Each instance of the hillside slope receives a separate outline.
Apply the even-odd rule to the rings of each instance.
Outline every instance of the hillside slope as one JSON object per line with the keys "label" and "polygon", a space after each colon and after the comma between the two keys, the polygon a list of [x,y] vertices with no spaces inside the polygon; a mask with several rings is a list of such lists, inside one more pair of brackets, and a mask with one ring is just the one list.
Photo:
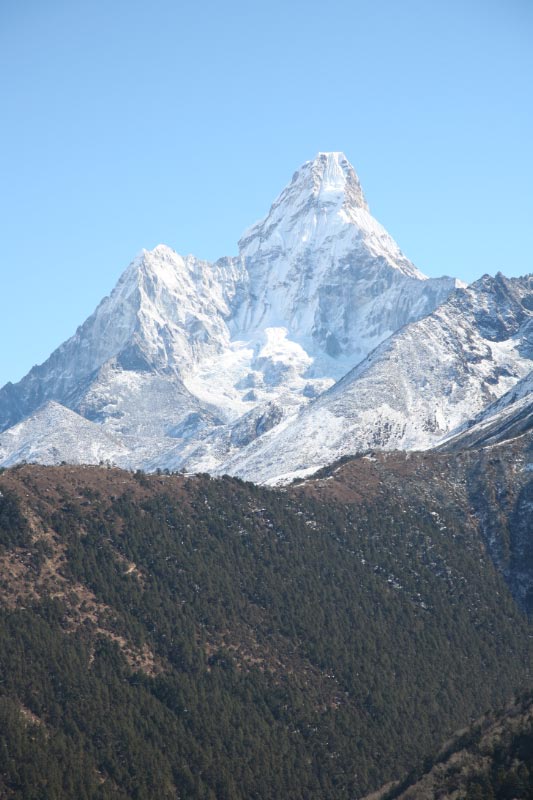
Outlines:
{"label": "hillside slope", "polygon": [[[478,512],[482,506],[512,527],[519,518],[519,498],[531,483],[526,440],[487,454],[382,454],[340,464],[317,478],[280,491],[261,488],[235,479],[136,474],[93,467],[19,467],[0,474],[0,634],[1,794],[7,798],[41,796],[68,798],[273,798],[355,798],[403,775],[435,750],[444,736],[532,684],[532,633],[487,548],[491,543]],[[514,592],[512,569],[506,576]]]}
{"label": "hillside slope", "polygon": [[433,761],[427,760],[423,776],[417,771],[395,787],[386,787],[370,796],[365,800],[469,800],[529,800],[533,794],[533,698],[529,693],[496,711],[485,715],[468,728],[461,731],[448,741]]}

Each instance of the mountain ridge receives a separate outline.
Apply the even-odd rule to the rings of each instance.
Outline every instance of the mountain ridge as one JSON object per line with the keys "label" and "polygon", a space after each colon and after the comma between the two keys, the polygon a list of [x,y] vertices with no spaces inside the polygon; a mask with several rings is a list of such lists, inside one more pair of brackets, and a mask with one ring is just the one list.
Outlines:
{"label": "mountain ridge", "polygon": [[485,276],[465,289],[458,289],[431,314],[402,328],[376,348],[369,356],[312,403],[300,411],[290,425],[279,426],[222,465],[220,471],[269,482],[288,480],[324,466],[339,457],[373,449],[424,449],[435,446],[527,375],[532,368],[533,318],[530,308],[533,297],[533,281],[531,277],[508,279],[500,275],[495,277]]}
{"label": "mountain ridge", "polygon": [[[102,427],[104,433],[120,439],[131,455],[118,463],[126,467],[184,462],[197,448],[206,450],[207,468],[213,470],[237,448],[242,436],[231,432],[239,420],[284,420],[325,391],[394,331],[433,310],[452,291],[457,282],[451,278],[428,279],[411,264],[385,230],[370,216],[358,177],[343,153],[322,153],[303,165],[272,205],[265,218],[251,227],[240,241],[240,254],[212,263],[181,256],[164,245],[143,252],[129,265],[108,297],[104,298],[90,317],[44,363],[32,369],[18,384],[8,384],[0,390],[0,431],[6,431],[35,413],[46,401],[54,401]],[[75,461],[94,458],[80,449]],[[9,450],[6,436],[0,433],[0,448]],[[257,435],[265,426],[259,421]]]}

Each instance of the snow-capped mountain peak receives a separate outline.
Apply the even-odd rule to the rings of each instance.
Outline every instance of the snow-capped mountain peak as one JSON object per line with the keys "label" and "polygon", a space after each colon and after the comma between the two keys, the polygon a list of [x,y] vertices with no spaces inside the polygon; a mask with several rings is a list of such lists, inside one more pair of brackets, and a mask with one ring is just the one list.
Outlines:
{"label": "snow-capped mountain peak", "polygon": [[361,209],[368,212],[368,207],[356,172],[344,154],[339,151],[329,153],[318,153],[315,159],[304,163],[300,169],[295,172],[290,182],[273,203],[267,216],[247,230],[243,235],[239,243],[240,250],[246,255],[250,255],[257,238],[263,241],[276,232],[280,238],[289,231],[294,231],[296,240],[300,240],[304,243],[319,235],[326,224],[346,222],[351,212]]}
{"label": "snow-capped mountain peak", "polygon": [[111,320],[115,333],[121,332],[121,340],[110,341],[109,357],[121,353],[123,347],[127,347],[130,353],[133,341],[138,356],[151,368],[162,370],[184,369],[205,355],[213,355],[229,343],[229,334],[224,320],[230,315],[230,304],[239,275],[237,264],[214,265],[190,255],[183,257],[165,245],[158,245],[152,251],[144,250],[137,256],[124,273],[112,294],[99,308],[95,314]]}
{"label": "snow-capped mountain peak", "polygon": [[389,267],[399,270],[404,274],[419,279],[425,279],[424,275],[406,258],[386,231],[371,215],[355,170],[342,152],[319,153],[314,160],[304,163],[272,205],[266,217],[255,224],[244,233],[239,242],[240,254],[246,258],[290,253],[303,259],[309,250],[327,247],[336,239],[332,255],[340,257],[356,250],[387,261]]}
{"label": "snow-capped mountain peak", "polygon": [[454,281],[430,281],[409,261],[386,231],[370,214],[357,174],[342,152],[318,153],[314,160],[305,163],[274,202],[265,218],[248,229],[239,242],[240,254],[249,279],[248,289],[235,317],[234,328],[242,334],[270,327],[286,327],[290,336],[305,346],[333,356],[363,357],[387,335],[412,319],[419,316],[432,310],[454,287]]}
{"label": "snow-capped mountain peak", "polygon": [[[321,153],[303,165],[274,202],[265,218],[251,227],[241,240],[238,255],[211,263],[180,254],[165,245],[142,251],[124,272],[113,290],[68,341],[18,383],[0,391],[0,443],[6,461],[28,432],[28,441],[50,437],[50,410],[32,417],[48,400],[61,404],[60,423],[70,430],[80,425],[86,433],[92,430],[61,409],[68,409],[113,439],[103,441],[98,456],[107,448],[112,459],[118,458],[115,442],[122,443],[121,464],[137,466],[179,466],[189,462],[210,471],[246,443],[279,425],[326,390],[396,330],[434,310],[457,286],[452,278],[428,279],[416,269],[369,211],[357,174],[342,152]],[[6,432],[21,422],[15,439]],[[44,447],[30,450],[33,460]],[[56,437],[54,457],[60,458]],[[71,461],[69,448],[61,457]]]}
{"label": "snow-capped mountain peak", "polygon": [[320,204],[337,205],[347,216],[356,209],[361,209],[370,212],[356,171],[342,152],[320,152],[313,161],[303,166],[301,172],[305,175],[308,167],[313,183],[312,195],[317,199]]}
{"label": "snow-capped mountain peak", "polygon": [[271,216],[275,211],[278,216],[303,209],[314,202],[317,208],[322,204],[334,204],[339,207],[348,206],[369,210],[359,180],[354,168],[342,152],[319,152],[314,160],[306,162],[294,174],[291,181],[274,202],[270,212]]}

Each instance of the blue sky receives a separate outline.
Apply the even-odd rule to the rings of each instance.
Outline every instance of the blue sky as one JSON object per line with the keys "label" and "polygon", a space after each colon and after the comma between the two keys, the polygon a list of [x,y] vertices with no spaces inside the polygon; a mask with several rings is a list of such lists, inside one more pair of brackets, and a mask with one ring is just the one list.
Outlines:
{"label": "blue sky", "polygon": [[533,3],[529,0],[362,0],[319,2],[177,2],[173,0],[91,0],[90,4],[56,0],[2,0],[0,7],[0,81],[2,120],[0,131],[0,218],[2,226],[2,290],[0,382],[19,379],[32,365],[45,359],[93,310],[137,252],[163,242],[180,251],[211,259],[236,252],[236,242],[244,228],[263,215],[298,166],[321,150],[343,150],[356,168],[372,210],[418,267],[431,276],[447,273],[472,281],[485,272],[515,275],[533,271],[531,236],[533,213]]}

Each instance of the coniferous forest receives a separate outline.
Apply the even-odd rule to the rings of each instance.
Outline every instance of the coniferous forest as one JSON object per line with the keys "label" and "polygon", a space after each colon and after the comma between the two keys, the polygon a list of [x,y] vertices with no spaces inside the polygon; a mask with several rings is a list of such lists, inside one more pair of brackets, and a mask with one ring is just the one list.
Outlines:
{"label": "coniferous forest", "polygon": [[[22,466],[0,474],[0,797],[37,800],[67,798],[197,798],[231,800],[254,798],[357,798],[414,770],[421,774],[445,739],[458,729],[532,685],[533,633],[480,529],[478,517],[467,515],[456,480],[462,481],[457,456],[442,456],[438,463],[404,456],[375,462],[362,459],[324,471],[317,479],[275,491],[226,477],[135,474],[107,468]],[[384,489],[380,469],[392,475]],[[500,553],[514,545],[502,540]],[[454,502],[441,502],[448,491]]]}

